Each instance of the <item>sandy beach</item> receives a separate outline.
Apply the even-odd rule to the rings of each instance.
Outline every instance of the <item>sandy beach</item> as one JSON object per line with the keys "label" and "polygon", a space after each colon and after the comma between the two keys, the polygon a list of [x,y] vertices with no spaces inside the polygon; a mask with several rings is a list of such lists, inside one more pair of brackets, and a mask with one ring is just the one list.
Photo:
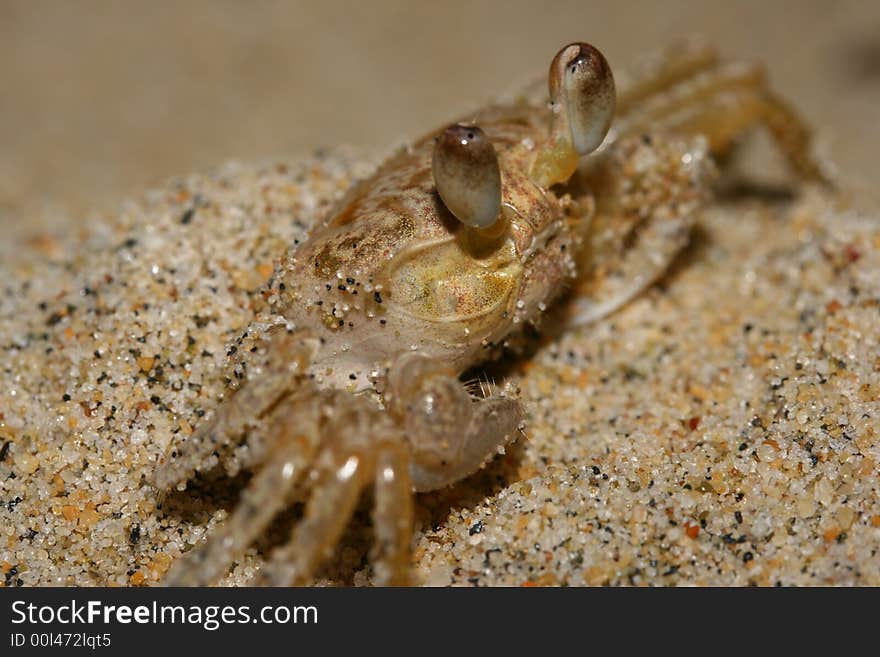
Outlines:
{"label": "sandy beach", "polygon": [[[153,58],[151,46],[194,34],[194,18],[173,20],[161,5],[135,29],[107,6],[96,23],[106,40],[74,42],[68,61],[57,61],[49,33],[64,21],[11,2],[0,21],[0,74],[22,93],[3,103],[0,163],[0,509],[0,585],[150,585],[228,515],[249,475],[219,468],[184,490],[162,495],[147,483],[158,459],[228,395],[235,359],[231,347],[253,317],[275,260],[389,149],[545,68],[544,54],[572,35],[561,24],[605,16],[609,58],[626,65],[642,50],[697,31],[718,42],[725,53],[765,61],[773,84],[817,127],[819,154],[835,173],[840,195],[794,184],[765,139],[749,140],[728,178],[753,182],[724,188],[700,220],[690,245],[660,282],[621,311],[593,326],[557,336],[547,327],[503,371],[518,380],[527,415],[527,436],[483,471],[444,491],[417,496],[414,568],[419,583],[430,585],[880,585],[880,228],[873,187],[878,133],[871,121],[880,98],[880,49],[866,26],[880,23],[878,8],[856,2],[849,12],[809,2],[793,10],[745,2],[735,10],[674,3],[673,8],[578,9],[561,2],[520,50],[531,17],[526,6],[479,46],[460,33],[461,48],[443,42],[444,30],[424,27],[431,11],[384,3],[350,35],[348,57],[369,52],[365,69],[319,67],[323,48],[339,63],[343,32],[326,31],[330,45],[270,28],[287,21],[299,35],[327,30],[334,11],[275,6],[249,23],[205,7],[195,45]],[[318,584],[371,584],[369,505],[363,504]],[[238,561],[222,584],[246,584],[299,515],[294,507]],[[419,40],[450,56],[414,75]],[[104,46],[125,44],[128,66],[103,64]],[[482,68],[473,64],[483,51],[512,53]],[[394,78],[409,94],[390,95],[381,81]],[[246,446],[220,456],[232,471]],[[484,26],[491,7],[480,5],[471,18]],[[124,83],[134,74],[140,80],[138,97]],[[791,54],[808,34],[814,47]],[[741,19],[729,31],[730,11]]]}

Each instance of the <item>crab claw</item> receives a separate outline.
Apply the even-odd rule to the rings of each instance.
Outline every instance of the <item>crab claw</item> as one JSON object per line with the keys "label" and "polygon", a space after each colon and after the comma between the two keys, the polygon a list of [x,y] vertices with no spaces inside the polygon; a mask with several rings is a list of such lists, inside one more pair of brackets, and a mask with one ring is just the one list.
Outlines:
{"label": "crab claw", "polygon": [[531,177],[537,184],[546,187],[568,180],[577,167],[578,158],[595,150],[600,146],[610,127],[613,117],[616,98],[613,74],[603,55],[594,47],[585,43],[573,43],[562,48],[552,60],[549,73],[549,89],[553,118],[550,137],[539,151],[531,170]]}
{"label": "crab claw", "polygon": [[432,164],[434,181],[442,201],[452,214],[465,225],[482,229],[490,227],[498,220],[501,202],[501,180],[498,159],[494,148],[485,134],[479,127],[454,124],[445,129],[438,137],[434,146]]}

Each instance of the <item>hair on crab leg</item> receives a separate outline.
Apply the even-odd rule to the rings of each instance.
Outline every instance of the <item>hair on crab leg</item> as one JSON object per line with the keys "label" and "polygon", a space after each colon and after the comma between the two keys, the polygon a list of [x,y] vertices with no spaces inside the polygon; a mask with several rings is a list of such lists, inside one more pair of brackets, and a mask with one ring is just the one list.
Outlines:
{"label": "hair on crab leg", "polygon": [[410,560],[413,531],[413,494],[409,471],[409,452],[404,443],[398,441],[383,444],[379,449],[376,466],[375,489],[375,504],[373,513],[375,540],[371,557],[374,567],[377,584],[385,586],[402,586],[410,583]]}
{"label": "hair on crab leg", "polygon": [[295,526],[288,542],[275,550],[257,578],[257,584],[264,586],[286,586],[303,584],[311,578],[317,568],[337,543],[355,510],[360,495],[373,473],[375,458],[374,448],[367,447],[362,449],[343,450],[336,454],[332,448],[325,449],[319,457],[316,466],[320,471],[319,483],[311,492],[302,520]]}
{"label": "hair on crab leg", "polygon": [[294,405],[285,404],[275,411],[275,419],[271,428],[273,443],[268,455],[244,490],[238,503],[229,518],[202,544],[194,548],[174,564],[170,572],[162,582],[163,586],[205,586],[219,578],[234,560],[238,558],[288,501],[288,493],[301,478],[304,470],[312,460],[319,440],[317,399],[311,398]]}
{"label": "hair on crab leg", "polygon": [[206,470],[216,464],[216,457],[212,456],[215,451],[227,445],[246,428],[248,424],[274,405],[285,393],[306,381],[297,381],[304,373],[314,351],[314,347],[306,333],[284,333],[279,335],[268,344],[274,355],[271,366],[259,376],[248,380],[217,408],[213,417],[199,425],[194,433],[185,441],[172,445],[153,475],[153,484],[161,490],[184,483],[196,471]]}

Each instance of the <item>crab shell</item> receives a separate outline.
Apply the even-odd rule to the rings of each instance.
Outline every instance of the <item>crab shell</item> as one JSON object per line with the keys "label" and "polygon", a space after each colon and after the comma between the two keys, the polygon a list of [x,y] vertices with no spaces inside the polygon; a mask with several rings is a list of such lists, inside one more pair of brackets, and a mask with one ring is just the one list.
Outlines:
{"label": "crab shell", "polygon": [[489,357],[491,349],[524,323],[535,319],[575,272],[573,255],[579,244],[577,205],[533,183],[527,175],[535,155],[535,144],[546,136],[550,113],[525,104],[491,108],[473,119],[490,139],[498,155],[502,186],[501,216],[493,227],[481,230],[461,224],[441,202],[432,175],[432,150],[438,130],[385,161],[371,177],[360,182],[345,195],[334,213],[314,229],[306,243],[286,256],[273,284],[277,307],[297,329],[307,329],[321,341],[310,371],[321,386],[357,391],[369,388],[400,354],[416,351],[443,362],[456,374]]}

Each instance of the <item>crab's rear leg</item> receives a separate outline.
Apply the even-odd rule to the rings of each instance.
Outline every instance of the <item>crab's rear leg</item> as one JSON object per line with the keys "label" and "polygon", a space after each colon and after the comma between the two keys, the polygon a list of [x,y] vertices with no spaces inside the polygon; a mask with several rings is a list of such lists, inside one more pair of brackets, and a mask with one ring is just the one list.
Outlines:
{"label": "crab's rear leg", "polygon": [[645,100],[658,95],[687,79],[718,66],[720,60],[717,50],[705,44],[689,41],[684,41],[672,45],[661,52],[655,53],[642,60],[637,67],[618,78],[617,111],[619,115],[625,114]]}
{"label": "crab's rear leg", "polygon": [[621,112],[615,130],[621,135],[637,135],[660,132],[685,136],[703,135],[708,141],[712,153],[721,153],[728,149],[732,142],[753,125],[765,126],[781,151],[789,161],[796,173],[804,179],[824,182],[828,181],[811,153],[811,130],[790,106],[768,88],[763,68],[751,65],[728,64],[710,69],[683,81],[662,93],[646,98],[640,103],[631,105]]}
{"label": "crab's rear leg", "polygon": [[315,345],[309,335],[303,332],[286,333],[282,332],[268,344],[272,359],[266,370],[248,380],[216,409],[214,416],[200,424],[195,431],[186,441],[172,446],[153,474],[152,480],[156,487],[163,490],[183,483],[197,471],[207,470],[217,464],[217,454],[245,430],[248,425],[256,421],[278,403],[283,396],[304,383],[304,374],[315,350]]}

